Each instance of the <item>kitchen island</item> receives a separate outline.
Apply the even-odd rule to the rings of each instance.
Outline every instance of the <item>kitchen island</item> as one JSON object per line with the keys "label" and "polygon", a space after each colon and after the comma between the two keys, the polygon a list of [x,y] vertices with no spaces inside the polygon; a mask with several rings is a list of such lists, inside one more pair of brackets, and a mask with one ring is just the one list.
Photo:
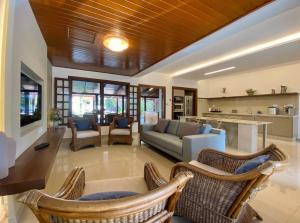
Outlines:
{"label": "kitchen island", "polygon": [[227,138],[227,144],[231,147],[235,147],[239,150],[247,152],[257,152],[258,131],[258,127],[262,125],[263,131],[263,135],[262,148],[266,147],[267,132],[268,126],[272,122],[258,121],[246,120],[217,117],[198,117],[197,120],[203,122],[210,123],[214,123],[218,128],[222,128],[226,130]]}

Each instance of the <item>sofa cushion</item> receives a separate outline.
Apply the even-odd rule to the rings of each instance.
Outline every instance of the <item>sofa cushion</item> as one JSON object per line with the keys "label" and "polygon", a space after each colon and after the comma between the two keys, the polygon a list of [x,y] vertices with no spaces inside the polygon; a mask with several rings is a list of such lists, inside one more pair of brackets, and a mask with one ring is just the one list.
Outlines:
{"label": "sofa cushion", "polygon": [[187,122],[180,122],[179,125],[177,133],[177,136],[182,139],[184,136],[193,135],[199,134],[199,128],[200,128],[199,124],[195,123]]}
{"label": "sofa cushion", "polygon": [[105,200],[109,200],[116,199],[133,196],[139,194],[135,192],[125,191],[112,191],[110,192],[102,192],[85,195],[82,196],[78,199],[81,201],[90,201]]}
{"label": "sofa cushion", "polygon": [[77,138],[85,138],[99,136],[99,132],[97,131],[91,130],[87,130],[89,131],[81,131],[77,132]]}
{"label": "sofa cushion", "polygon": [[116,122],[117,128],[128,128],[128,119],[126,118],[120,118],[116,120]]}
{"label": "sofa cushion", "polygon": [[240,166],[235,170],[235,174],[242,174],[252,170],[256,168],[262,164],[270,159],[270,155],[262,155],[247,161]]}
{"label": "sofa cushion", "polygon": [[166,133],[173,134],[171,135],[176,135],[177,133],[178,128],[179,124],[179,121],[177,120],[170,120],[170,121],[167,128]]}
{"label": "sofa cushion", "polygon": [[170,120],[164,119],[159,119],[157,124],[156,125],[154,129],[156,132],[165,133],[168,126]]}
{"label": "sofa cushion", "polygon": [[231,173],[221,170],[205,164],[201,163],[197,161],[193,160],[194,161],[190,161],[189,164],[190,164],[201,169],[205,170],[209,172],[211,172],[218,175],[223,175],[227,176],[232,175]]}
{"label": "sofa cushion", "polygon": [[165,133],[160,133],[153,131],[146,131],[148,132],[143,132],[143,136],[142,137],[146,140],[151,143],[152,142],[156,145],[160,146],[163,148],[179,154],[182,154],[183,150],[182,149],[182,140],[177,136],[171,134]]}
{"label": "sofa cushion", "polygon": [[84,118],[78,118],[74,119],[74,120],[77,131],[82,131],[91,130],[92,128],[92,124],[90,119]]}
{"label": "sofa cushion", "polygon": [[130,135],[130,130],[128,129],[117,129],[119,128],[111,130],[111,135]]}
{"label": "sofa cushion", "polygon": [[199,132],[201,134],[206,134],[211,133],[209,132],[213,129],[211,125],[209,124],[203,124],[200,129]]}

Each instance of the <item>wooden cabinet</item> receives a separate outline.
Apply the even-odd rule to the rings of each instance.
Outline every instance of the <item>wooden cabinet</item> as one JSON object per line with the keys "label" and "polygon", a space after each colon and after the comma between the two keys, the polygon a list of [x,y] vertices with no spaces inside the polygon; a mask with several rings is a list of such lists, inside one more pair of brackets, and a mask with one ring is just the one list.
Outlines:
{"label": "wooden cabinet", "polygon": [[296,136],[294,130],[294,121],[293,117],[282,117],[278,118],[274,117],[273,119],[272,126],[272,135],[277,136],[288,137],[292,138],[292,137]]}

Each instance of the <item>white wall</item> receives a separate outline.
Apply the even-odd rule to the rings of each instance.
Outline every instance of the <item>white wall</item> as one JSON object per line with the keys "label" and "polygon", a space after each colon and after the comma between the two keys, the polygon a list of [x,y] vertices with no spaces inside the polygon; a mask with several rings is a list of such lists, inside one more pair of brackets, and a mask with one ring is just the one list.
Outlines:
{"label": "white wall", "polygon": [[[47,47],[36,21],[30,6],[27,0],[11,0],[10,17],[10,21],[8,33],[6,72],[6,90],[5,113],[5,117],[6,121],[5,125],[7,134],[16,139],[17,143],[17,157],[40,136],[46,131],[47,125],[47,89]],[[25,64],[43,80],[43,108],[42,121],[35,127],[22,134],[20,126],[20,109],[19,105],[20,101],[20,83],[21,61]]]}
{"label": "white wall", "polygon": [[213,97],[224,96],[221,92],[223,87],[227,88],[227,92],[226,96],[244,95],[246,94],[245,90],[251,88],[257,90],[257,94],[266,94],[271,93],[271,89],[275,89],[278,94],[280,91],[280,86],[284,85],[288,86],[288,92],[300,92],[300,61],[294,63],[281,65],[275,67],[271,67],[254,71],[220,77],[213,78],[202,80],[198,82],[198,93],[200,97]]}
{"label": "white wall", "polygon": [[53,78],[57,77],[64,78],[68,78],[68,76],[73,76],[80,77],[91,78],[107,80],[118,81],[125,82],[134,83],[135,79],[130,77],[119,75],[110,74],[97,72],[81,70],[67,68],[57,67],[53,66],[52,70],[52,74]]}

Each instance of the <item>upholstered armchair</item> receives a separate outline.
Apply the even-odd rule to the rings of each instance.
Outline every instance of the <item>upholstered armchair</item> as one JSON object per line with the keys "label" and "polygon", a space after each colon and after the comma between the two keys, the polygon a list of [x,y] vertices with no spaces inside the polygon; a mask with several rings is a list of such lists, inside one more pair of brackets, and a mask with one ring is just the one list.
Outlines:
{"label": "upholstered armchair", "polygon": [[[186,184],[192,177],[191,172],[180,172],[168,183],[162,181],[156,168],[150,163],[146,163],[144,169],[144,177],[128,178],[123,179],[123,184],[119,179],[85,182],[85,173],[82,168],[78,168],[72,171],[61,188],[58,193],[53,196],[48,195],[41,191],[37,190],[33,190],[26,192],[19,196],[18,201],[23,203],[30,208],[41,223],[73,222],[80,223],[94,222],[101,223],[115,223],[119,222],[126,223],[147,223],[162,222],[170,223],[177,201],[180,196],[182,190]],[[110,200],[103,200],[83,201],[77,199],[86,193],[106,191],[104,189],[112,191],[125,190],[138,192],[137,195]],[[126,186],[137,187],[135,188],[126,188]],[[139,187],[139,190],[134,190]]]}
{"label": "upholstered armchair", "polygon": [[[183,191],[177,205],[175,214],[188,219],[193,222],[210,223],[237,223],[235,222],[250,223],[255,218],[258,220],[262,220],[261,216],[248,204],[249,200],[254,198],[255,193],[262,189],[268,179],[274,172],[282,169],[287,160],[286,155],[274,145],[270,146],[259,152],[251,155],[239,156],[232,155],[210,149],[201,150],[197,161],[192,161],[189,163],[178,163],[172,170],[171,177],[183,171],[190,171],[194,174],[194,178],[189,182]],[[268,153],[270,159],[254,169],[242,174],[235,174],[235,170],[242,164],[249,160]]]}
{"label": "upholstered armchair", "polygon": [[130,145],[132,145],[133,138],[132,137],[132,132],[133,118],[131,117],[116,116],[115,118],[114,116],[112,123],[110,124],[109,131],[109,137],[108,144],[110,145],[115,142],[119,142],[126,143]]}
{"label": "upholstered armchair", "polygon": [[71,128],[72,134],[72,139],[70,144],[70,148],[74,151],[76,151],[80,149],[88,146],[92,146],[96,145],[101,146],[101,126],[97,124],[95,118],[91,117],[87,118],[87,117],[83,118],[69,118],[69,127]]}

